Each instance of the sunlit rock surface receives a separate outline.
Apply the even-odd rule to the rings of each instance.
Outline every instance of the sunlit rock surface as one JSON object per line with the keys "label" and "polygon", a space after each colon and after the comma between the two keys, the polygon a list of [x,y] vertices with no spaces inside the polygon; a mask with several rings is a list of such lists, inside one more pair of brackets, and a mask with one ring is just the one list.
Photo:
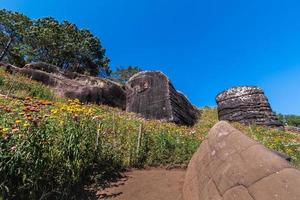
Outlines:
{"label": "sunlit rock surface", "polygon": [[149,119],[156,119],[175,123],[185,125],[192,125],[196,122],[198,115],[198,111],[188,100],[183,94],[179,92],[175,89],[170,81],[167,76],[162,73],[158,71],[145,71],[137,74],[130,78],[126,85],[127,100],[126,105],[126,111],[130,112],[134,112],[139,114],[143,117]]}

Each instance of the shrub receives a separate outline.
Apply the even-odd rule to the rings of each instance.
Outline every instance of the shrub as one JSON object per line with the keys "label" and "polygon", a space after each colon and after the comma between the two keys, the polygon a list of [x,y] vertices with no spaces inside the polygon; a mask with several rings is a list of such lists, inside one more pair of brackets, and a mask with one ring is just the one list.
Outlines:
{"label": "shrub", "polygon": [[284,124],[290,126],[300,127],[300,116],[294,115],[285,115],[279,114],[278,116],[280,121]]}

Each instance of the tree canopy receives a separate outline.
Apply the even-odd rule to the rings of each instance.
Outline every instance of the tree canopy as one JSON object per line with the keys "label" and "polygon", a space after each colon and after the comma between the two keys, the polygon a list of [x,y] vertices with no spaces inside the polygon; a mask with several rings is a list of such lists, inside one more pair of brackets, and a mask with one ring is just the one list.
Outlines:
{"label": "tree canopy", "polygon": [[117,70],[112,73],[112,79],[122,84],[125,84],[130,78],[131,77],[135,74],[143,70],[136,66],[129,66],[126,68],[122,67],[118,67],[115,69]]}
{"label": "tree canopy", "polygon": [[79,73],[83,73],[94,76],[99,75],[104,77],[110,75],[109,60],[105,55],[105,50],[102,46],[100,40],[96,37],[87,29],[80,29],[74,24],[68,21],[60,22],[51,17],[41,18],[36,20],[32,20],[21,13],[13,12],[2,9],[0,12],[0,61],[2,60],[18,66],[22,66],[27,63],[38,61],[46,62],[57,66],[64,70],[74,71]]}
{"label": "tree canopy", "polygon": [[4,10],[0,10],[0,61],[4,59],[5,60],[13,64],[19,65],[23,65],[25,62],[25,50],[27,49],[27,45],[25,45],[24,40],[29,28],[32,24],[32,22],[29,18],[22,14],[8,11]]}

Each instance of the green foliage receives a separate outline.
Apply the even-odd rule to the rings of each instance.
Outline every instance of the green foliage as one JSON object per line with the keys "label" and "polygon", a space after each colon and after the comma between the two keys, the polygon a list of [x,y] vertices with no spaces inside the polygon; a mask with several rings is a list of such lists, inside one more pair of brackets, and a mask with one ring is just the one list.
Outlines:
{"label": "green foliage", "polygon": [[30,19],[24,15],[16,12],[12,12],[2,9],[0,12],[0,53],[1,53],[0,57],[0,61],[5,60],[3,61],[9,62],[16,65],[25,65],[25,60],[26,53],[28,46],[24,42],[27,33],[29,28],[32,24]]}
{"label": "green foliage", "polygon": [[[75,122],[73,116],[69,114],[60,119],[48,118],[32,124],[29,128],[25,127],[23,123],[18,124],[17,116],[10,116],[4,111],[2,113],[6,117],[1,119],[2,124],[7,126],[11,124],[16,132],[11,131],[7,133],[2,129],[3,136],[0,138],[1,150],[0,162],[1,180],[1,187],[4,197],[11,198],[16,195],[21,199],[38,199],[47,193],[62,198],[66,197],[72,187],[81,180],[81,177],[84,173],[84,169],[94,162],[104,162],[95,150],[94,142],[96,130],[95,124],[86,121],[88,118],[82,117],[79,121]],[[60,120],[64,120],[68,125],[60,125]],[[15,106],[18,105],[22,108],[21,102],[14,102]],[[37,120],[33,113],[27,112],[30,115]],[[9,121],[13,119],[16,121]]]}
{"label": "green foliage", "polygon": [[29,29],[27,40],[26,42],[32,47],[32,51],[30,54],[32,61],[41,61],[56,65],[63,69],[96,76],[100,72],[103,76],[108,74],[109,70],[108,65],[108,60],[105,56],[105,51],[102,47],[99,39],[94,36],[91,32],[85,29],[80,29],[75,25],[67,21],[60,23],[52,17],[46,17],[48,18],[43,18],[33,21],[33,25]]}
{"label": "green foliage", "polygon": [[279,114],[278,116],[280,121],[284,124],[290,126],[300,127],[300,116],[294,115],[285,115]]}
{"label": "green foliage", "polygon": [[105,169],[114,170],[121,167],[137,167],[187,163],[200,143],[194,131],[187,127],[179,127],[173,124],[163,123],[152,121],[141,120],[132,115],[110,107],[91,105],[82,105],[78,101],[60,102],[50,104],[46,101],[28,98],[24,101],[0,98],[0,146],[1,150],[0,157],[0,185],[3,195],[8,198],[18,197],[22,199],[37,199],[46,194],[51,194],[51,197],[70,198],[71,192],[86,174],[90,166],[97,165],[102,165],[102,173],[105,173]]}
{"label": "green foliage", "polygon": [[89,31],[85,29],[80,29],[75,25],[67,21],[59,22],[51,17],[42,18],[35,20],[31,20],[27,17],[19,13],[5,10],[0,10],[0,50],[4,51],[11,38],[12,40],[11,44],[6,54],[5,61],[18,66],[22,66],[26,63],[36,61],[46,62],[57,66],[65,70],[68,70],[95,76],[99,75],[103,76],[107,76],[110,72],[108,64],[110,60],[105,55],[105,50],[101,45],[101,41]]}
{"label": "green foliage", "polygon": [[142,71],[139,67],[135,66],[130,66],[126,68],[118,67],[117,67],[116,71],[113,72],[111,76],[111,79],[118,82],[122,84],[124,84],[135,74],[141,71]]}

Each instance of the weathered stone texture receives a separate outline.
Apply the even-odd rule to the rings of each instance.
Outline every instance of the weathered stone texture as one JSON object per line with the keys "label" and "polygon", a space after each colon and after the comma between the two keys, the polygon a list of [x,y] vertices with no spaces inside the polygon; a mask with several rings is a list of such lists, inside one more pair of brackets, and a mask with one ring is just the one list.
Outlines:
{"label": "weathered stone texture", "polygon": [[293,200],[300,199],[300,171],[295,169],[279,154],[274,153],[257,142],[249,138],[241,132],[237,130],[225,121],[221,121],[210,130],[208,137],[200,146],[198,150],[193,156],[189,164],[185,178],[183,194],[185,200],[201,200],[205,199],[232,200]]}
{"label": "weathered stone texture", "polygon": [[167,121],[177,123],[177,124],[192,125],[196,122],[198,113],[197,109],[195,109],[184,95],[176,91],[169,79],[162,73],[158,71],[145,71],[137,74],[130,78],[126,85],[127,100],[126,105],[126,110],[129,112],[134,112],[139,114],[143,117],[149,119],[155,119]]}
{"label": "weathered stone texture", "polygon": [[272,127],[282,127],[282,124],[278,120],[277,116],[273,112],[267,98],[264,93],[262,89],[254,86],[244,86],[240,87],[234,87],[219,94],[216,99],[218,106],[218,114],[220,120],[234,121],[239,122],[246,124],[255,124],[264,125]]}
{"label": "weathered stone texture", "polygon": [[81,102],[90,103],[106,104],[107,105],[120,108],[125,109],[126,101],[126,95],[125,91],[122,86],[116,83],[109,80],[97,77],[88,76],[70,72],[63,72],[57,67],[46,63],[38,62],[36,63],[28,64],[22,68],[15,67],[11,65],[3,65],[6,69],[8,71],[12,73],[19,73],[25,75],[33,80],[38,81],[50,87],[59,95],[64,97],[73,98],[78,98]]}

